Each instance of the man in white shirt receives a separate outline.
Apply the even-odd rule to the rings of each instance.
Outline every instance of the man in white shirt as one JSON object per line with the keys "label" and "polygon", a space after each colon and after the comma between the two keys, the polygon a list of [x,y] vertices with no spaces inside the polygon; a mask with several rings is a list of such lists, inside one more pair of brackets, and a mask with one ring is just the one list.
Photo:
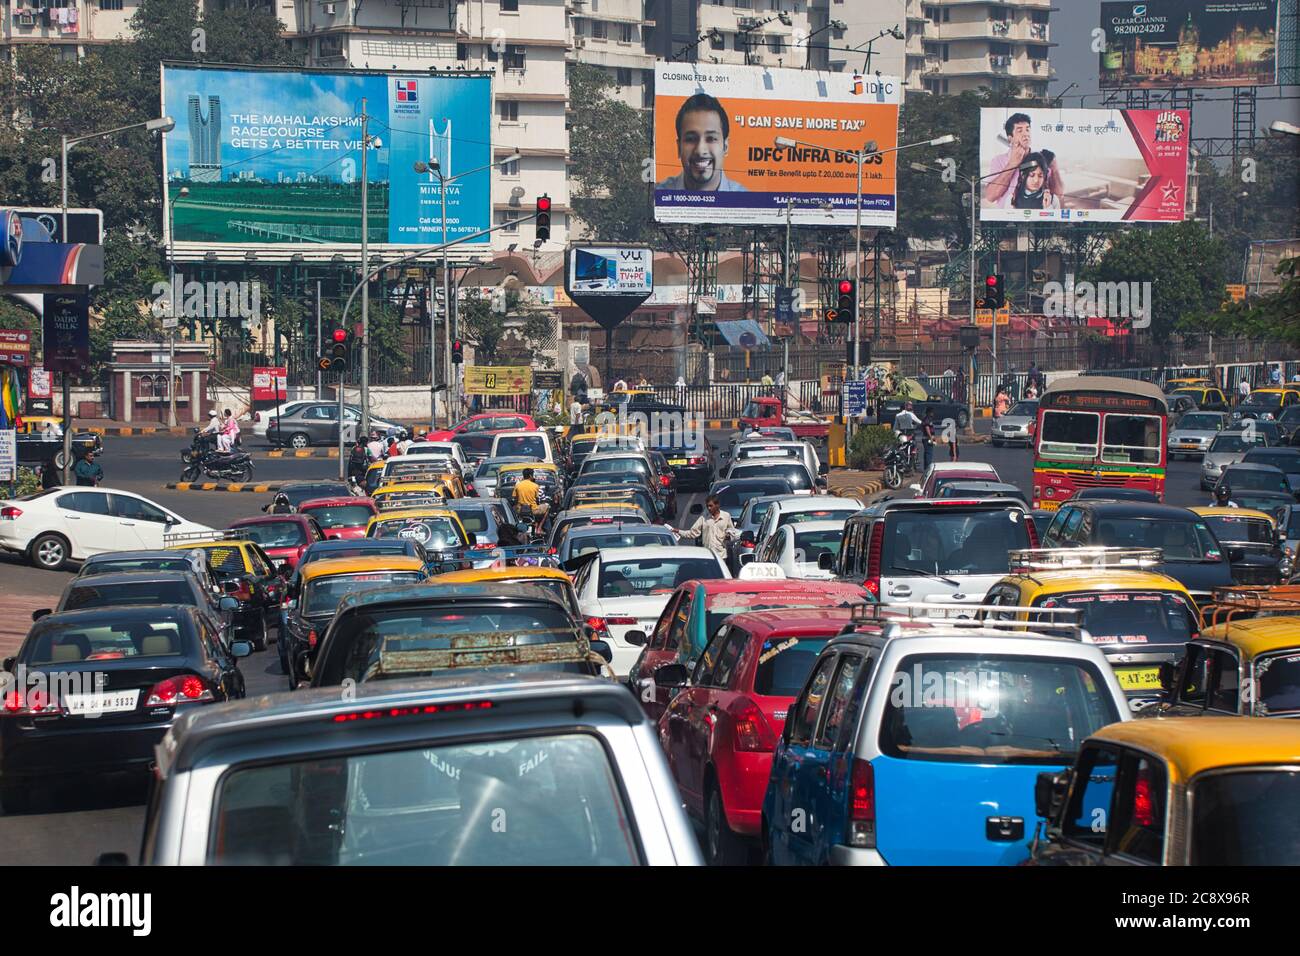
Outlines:
{"label": "man in white shirt", "polygon": [[922,422],[913,411],[913,405],[912,401],[907,401],[902,409],[896,416],[893,423],[893,429],[897,435],[912,434]]}
{"label": "man in white shirt", "polygon": [[382,460],[385,456],[386,450],[386,446],[377,431],[372,431],[366,447],[369,458],[371,462]]}
{"label": "man in white shirt", "polygon": [[670,526],[666,526],[684,540],[699,539],[702,546],[709,550],[725,562],[727,558],[726,544],[728,540],[738,536],[730,514],[720,508],[720,501],[716,495],[710,495],[706,500],[706,514],[701,516],[690,529],[674,529]]}
{"label": "man in white shirt", "polygon": [[569,409],[570,425],[581,425],[583,422],[583,405],[575,395]]}
{"label": "man in white shirt", "polygon": [[1250,386],[1247,380],[1244,378],[1239,381],[1238,390],[1239,404],[1244,403],[1248,398],[1250,391]]}

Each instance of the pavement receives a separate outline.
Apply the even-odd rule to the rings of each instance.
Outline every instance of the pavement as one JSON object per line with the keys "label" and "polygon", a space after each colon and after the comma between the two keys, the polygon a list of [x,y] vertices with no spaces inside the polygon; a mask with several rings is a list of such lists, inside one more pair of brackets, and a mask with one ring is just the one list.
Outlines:
{"label": "pavement", "polygon": [[844,468],[832,468],[827,477],[828,493],[839,496],[857,497],[864,500],[868,497],[878,493],[884,488],[882,473],[878,471],[866,471]]}

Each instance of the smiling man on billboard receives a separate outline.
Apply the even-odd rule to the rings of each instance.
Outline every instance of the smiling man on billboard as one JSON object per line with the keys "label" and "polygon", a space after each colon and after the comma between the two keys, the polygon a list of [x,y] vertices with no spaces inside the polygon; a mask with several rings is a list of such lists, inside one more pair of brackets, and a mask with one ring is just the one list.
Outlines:
{"label": "smiling man on billboard", "polygon": [[723,163],[729,149],[730,125],[725,110],[716,98],[706,93],[696,93],[683,103],[676,118],[677,148],[683,172],[658,184],[656,188],[674,190],[740,192],[747,191],[745,187],[726,177],[723,171]]}

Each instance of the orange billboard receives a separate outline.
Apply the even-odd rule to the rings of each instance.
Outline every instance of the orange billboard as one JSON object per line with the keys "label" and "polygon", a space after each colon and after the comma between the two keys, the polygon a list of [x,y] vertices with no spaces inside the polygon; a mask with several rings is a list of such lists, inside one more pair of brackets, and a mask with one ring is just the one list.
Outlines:
{"label": "orange billboard", "polygon": [[892,228],[896,223],[896,152],[880,152],[896,147],[901,83],[897,78],[758,67],[659,62],[656,66],[655,130],[655,219],[662,222],[783,225],[787,220],[800,225],[850,226],[856,222],[859,200],[858,155],[868,154],[862,164],[861,211],[863,225]]}

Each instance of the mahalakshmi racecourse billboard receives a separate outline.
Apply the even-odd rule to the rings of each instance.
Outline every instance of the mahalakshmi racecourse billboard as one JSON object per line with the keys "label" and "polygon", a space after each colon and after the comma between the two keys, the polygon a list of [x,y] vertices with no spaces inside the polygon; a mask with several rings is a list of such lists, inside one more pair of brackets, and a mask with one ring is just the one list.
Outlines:
{"label": "mahalakshmi racecourse billboard", "polygon": [[[902,85],[899,78],[759,67],[662,62],[656,64],[655,109],[655,220],[664,222],[784,225],[790,201],[792,223],[843,227],[855,223],[857,192],[857,164],[853,154],[874,141],[876,151],[896,147]],[[877,154],[863,165],[862,222],[871,227],[896,225],[896,153]],[[783,148],[777,138],[793,139],[798,145]]]}
{"label": "mahalakshmi racecourse billboard", "polygon": [[[380,141],[367,157],[368,242],[377,247],[435,245],[443,240],[439,178],[433,172],[415,173],[414,163],[434,160],[447,178],[491,164],[491,75],[468,73],[444,75],[162,65],[162,111],[176,120],[176,128],[166,135],[164,166],[169,207],[165,228],[174,227],[178,259],[215,249],[263,249],[278,255],[300,251],[316,259],[341,251],[354,256],[361,239],[361,114],[365,98],[369,134]],[[491,171],[481,170],[447,185],[447,239],[457,239],[488,229],[491,223]],[[486,246],[488,236],[464,244]]]}

